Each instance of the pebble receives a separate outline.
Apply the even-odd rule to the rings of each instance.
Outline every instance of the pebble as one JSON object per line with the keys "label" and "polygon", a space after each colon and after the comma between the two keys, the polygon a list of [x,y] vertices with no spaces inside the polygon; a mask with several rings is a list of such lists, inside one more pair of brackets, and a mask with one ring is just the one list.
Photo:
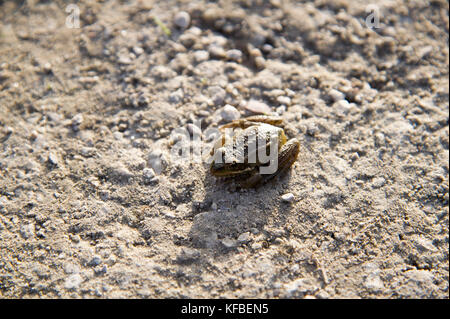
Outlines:
{"label": "pebble", "polygon": [[266,62],[265,58],[261,56],[256,56],[258,57],[255,57],[254,61],[257,68],[261,69],[265,67],[266,63]]}
{"label": "pebble", "polygon": [[271,112],[271,108],[265,103],[252,99],[251,99],[246,103],[247,104],[243,107],[247,110],[254,113],[261,114],[267,114]]}
{"label": "pebble", "polygon": [[335,89],[331,89],[328,93],[328,94],[332,99],[335,102],[346,99],[345,98],[345,94]]}
{"label": "pebble", "polygon": [[79,273],[80,269],[79,269],[78,265],[77,265],[70,263],[65,263],[64,266],[64,272],[67,274],[75,274]]}
{"label": "pebble", "polygon": [[240,50],[236,49],[231,49],[226,52],[226,55],[227,59],[232,60],[238,62],[240,62],[242,58],[242,52]]}
{"label": "pebble", "polygon": [[71,123],[74,128],[75,128],[81,125],[83,121],[83,117],[82,114],[76,114],[72,119]]}
{"label": "pebble", "polygon": [[128,181],[132,176],[133,178],[133,173],[129,171],[126,167],[122,166],[120,166],[112,168],[111,173],[111,175],[123,181]]}
{"label": "pebble", "polygon": [[427,251],[436,252],[437,250],[437,248],[433,245],[432,241],[422,236],[416,236],[413,238],[413,242],[417,249],[421,251]]}
{"label": "pebble", "polygon": [[424,284],[424,286],[433,284],[434,278],[433,274],[430,271],[426,270],[411,270],[406,272],[405,273],[406,277],[410,278],[409,279],[417,284]]}
{"label": "pebble", "polygon": [[333,104],[333,107],[338,115],[344,115],[348,113],[351,107],[350,103],[346,100],[344,99],[338,101]]}
{"label": "pebble", "polygon": [[376,292],[381,290],[384,289],[384,285],[380,277],[377,272],[376,272],[369,274],[366,278],[364,282],[364,286],[368,289]]}
{"label": "pebble", "polygon": [[103,274],[107,273],[107,269],[108,269],[107,265],[102,265],[104,266],[96,266],[94,269],[94,273],[97,275]]}
{"label": "pebble", "polygon": [[133,52],[137,55],[139,56],[140,55],[143,53],[144,53],[144,49],[138,46],[134,46],[133,48]]}
{"label": "pebble", "polygon": [[311,294],[318,290],[318,287],[315,286],[312,282],[312,281],[306,278],[299,278],[290,283],[285,285],[285,288],[286,296],[289,297],[295,296],[298,293],[304,294],[309,293]]}
{"label": "pebble", "polygon": [[52,65],[48,62],[46,63],[45,63],[43,67],[43,71],[46,73],[50,73],[52,70]]}
{"label": "pebble", "polygon": [[277,114],[281,115],[285,113],[286,111],[286,106],[284,105],[282,105],[276,108],[276,110]]}
{"label": "pebble", "polygon": [[151,169],[147,167],[142,170],[142,176],[143,176],[145,181],[149,182],[152,181],[155,176],[155,172],[152,167]]}
{"label": "pebble", "polygon": [[287,193],[281,196],[281,197],[284,202],[288,202],[289,203],[293,201],[294,199],[294,195],[291,193]]}
{"label": "pebble", "polygon": [[379,178],[374,178],[372,182],[372,188],[379,188],[385,185],[386,181],[383,177],[377,177]]}
{"label": "pebble", "polygon": [[57,166],[58,164],[58,159],[55,154],[51,153],[48,156],[48,162],[52,165],[53,165]]}
{"label": "pebble", "polygon": [[181,252],[177,257],[176,259],[178,263],[185,263],[192,262],[199,258],[201,255],[199,251],[195,249],[189,248],[183,248],[181,251]]}
{"label": "pebble", "polygon": [[219,86],[213,86],[208,89],[208,92],[213,102],[216,106],[222,105],[225,99],[226,95],[226,91],[222,88]]}
{"label": "pebble", "polygon": [[164,169],[167,166],[167,162],[165,157],[161,150],[154,150],[148,154],[148,162],[149,166],[153,169],[156,174],[160,174]]}
{"label": "pebble", "polygon": [[271,50],[272,52],[273,46],[269,44],[264,44],[262,48],[262,49],[265,53],[269,53]]}
{"label": "pebble", "polygon": [[65,282],[64,287],[69,290],[73,290],[78,289],[83,280],[82,281],[82,277],[78,274],[73,274],[68,277]]}
{"label": "pebble", "polygon": [[182,88],[179,88],[179,89],[173,92],[169,95],[169,102],[175,104],[180,103],[184,98],[184,93]]}
{"label": "pebble", "polygon": [[211,57],[216,58],[224,58],[226,55],[226,53],[224,49],[220,46],[213,44],[209,46],[208,51]]}
{"label": "pebble", "polygon": [[228,104],[227,103],[220,111],[220,115],[223,120],[227,122],[232,122],[230,121],[236,120],[240,118],[240,112],[234,107]]}
{"label": "pebble", "polygon": [[236,246],[236,241],[232,239],[228,238],[225,238],[221,241],[223,245],[227,248],[232,248]]}
{"label": "pebble", "polygon": [[237,241],[241,243],[245,243],[249,241],[250,241],[250,234],[249,232],[245,232],[238,236]]}
{"label": "pebble", "polygon": [[199,63],[205,61],[207,61],[209,58],[209,52],[205,50],[199,50],[194,52],[194,58],[195,62]]}
{"label": "pebble", "polygon": [[21,236],[25,239],[27,239],[33,236],[34,234],[35,228],[34,224],[29,224],[21,226],[20,231],[19,231]]}
{"label": "pebble", "polygon": [[100,256],[95,256],[88,262],[88,266],[92,266],[94,267],[100,265],[102,261]]}
{"label": "pebble", "polygon": [[277,102],[284,105],[290,105],[291,103],[291,98],[287,96],[278,96],[277,98]]}
{"label": "pebble", "polygon": [[190,24],[191,19],[189,13],[185,12],[186,11],[181,11],[176,14],[174,18],[174,24],[178,27],[182,29],[186,29]]}

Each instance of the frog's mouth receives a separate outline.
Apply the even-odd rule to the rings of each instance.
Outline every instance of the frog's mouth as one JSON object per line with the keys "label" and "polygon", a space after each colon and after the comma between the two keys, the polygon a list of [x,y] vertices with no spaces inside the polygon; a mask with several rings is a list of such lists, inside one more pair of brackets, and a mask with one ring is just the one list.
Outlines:
{"label": "frog's mouth", "polygon": [[248,173],[255,169],[256,168],[248,165],[249,164],[241,163],[234,163],[230,164],[224,163],[212,163],[210,170],[212,175],[219,177],[231,177],[240,175]]}

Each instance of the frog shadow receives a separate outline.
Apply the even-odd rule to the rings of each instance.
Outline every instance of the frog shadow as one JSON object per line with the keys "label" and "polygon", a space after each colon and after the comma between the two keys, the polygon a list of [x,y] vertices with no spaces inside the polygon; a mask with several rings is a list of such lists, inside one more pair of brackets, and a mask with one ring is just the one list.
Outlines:
{"label": "frog shadow", "polygon": [[193,222],[189,232],[190,246],[194,248],[207,249],[215,255],[220,255],[237,252],[238,247],[251,246],[251,237],[261,233],[269,242],[273,239],[271,233],[266,229],[282,229],[286,226],[287,218],[293,207],[287,203],[283,202],[280,197],[288,187],[292,172],[288,171],[276,177],[255,189],[240,189],[235,187],[232,182],[226,182],[209,175],[204,178],[205,194],[203,199],[193,204]]}

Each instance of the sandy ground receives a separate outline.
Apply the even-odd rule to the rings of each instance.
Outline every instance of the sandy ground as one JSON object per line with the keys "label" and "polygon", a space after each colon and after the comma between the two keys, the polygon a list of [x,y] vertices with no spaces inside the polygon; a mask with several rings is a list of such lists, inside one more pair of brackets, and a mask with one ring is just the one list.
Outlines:
{"label": "sandy ground", "polygon": [[[447,1],[378,1],[375,10],[367,7],[366,1],[217,1],[211,4],[200,1],[74,1],[80,10],[80,28],[76,28],[65,9],[72,1],[32,1],[0,1],[0,297],[7,298],[448,298],[448,284],[449,73],[449,7]],[[235,118],[254,114],[249,109],[280,113],[301,143],[301,153],[289,173],[255,190],[242,191],[209,175],[207,163],[171,159],[172,131],[202,119],[201,132]],[[378,28],[369,28],[365,21],[369,14],[379,18]],[[281,199],[287,193],[294,194],[291,203]],[[181,11],[189,12],[188,21]]]}

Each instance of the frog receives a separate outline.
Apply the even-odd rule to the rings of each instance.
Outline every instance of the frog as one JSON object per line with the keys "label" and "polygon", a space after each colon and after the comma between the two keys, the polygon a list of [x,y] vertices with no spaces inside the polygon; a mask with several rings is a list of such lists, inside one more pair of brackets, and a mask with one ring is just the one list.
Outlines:
{"label": "frog", "polygon": [[[235,120],[220,127],[221,136],[217,139],[213,148],[210,154],[212,157],[209,170],[211,174],[216,177],[235,181],[240,188],[256,188],[264,184],[275,177],[280,175],[291,167],[297,159],[300,149],[300,141],[296,138],[289,139],[286,135],[287,127],[283,120],[280,116],[264,115],[257,115]],[[276,150],[275,157],[277,164],[276,169],[269,172],[264,172],[263,168],[268,166],[269,161],[263,162],[258,153],[258,149],[265,150],[265,155],[269,151],[271,147]],[[227,129],[232,129],[234,133],[230,136],[222,133]],[[249,147],[253,137],[253,141],[258,140],[257,147]],[[289,127],[289,131],[294,131]]]}

